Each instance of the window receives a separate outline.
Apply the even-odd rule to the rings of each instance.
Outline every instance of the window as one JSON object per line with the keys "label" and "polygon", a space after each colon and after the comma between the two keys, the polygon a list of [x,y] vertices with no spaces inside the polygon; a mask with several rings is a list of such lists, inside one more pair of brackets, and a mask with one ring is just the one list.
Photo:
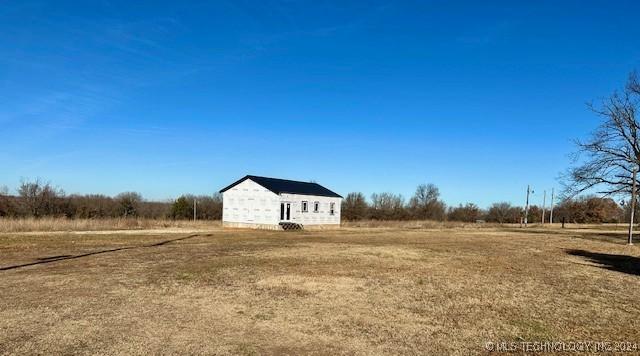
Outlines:
{"label": "window", "polygon": [[335,213],[335,204],[336,203],[332,202],[330,204],[330,215],[334,215]]}
{"label": "window", "polygon": [[314,201],[314,211],[315,213],[319,212],[319,208],[320,204],[317,200],[315,203]]}
{"label": "window", "polygon": [[302,201],[302,202],[301,206],[302,204],[301,210],[303,213],[306,212],[308,212],[308,202],[306,201]]}

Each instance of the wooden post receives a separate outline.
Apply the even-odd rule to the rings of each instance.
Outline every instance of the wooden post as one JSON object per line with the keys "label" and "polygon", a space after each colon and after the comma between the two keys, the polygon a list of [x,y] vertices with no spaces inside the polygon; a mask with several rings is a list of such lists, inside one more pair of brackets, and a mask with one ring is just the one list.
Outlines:
{"label": "wooden post", "polygon": [[553,217],[554,199],[554,188],[552,188],[551,195],[550,215],[550,220],[549,218],[550,224],[553,224]]}
{"label": "wooden post", "polygon": [[545,221],[545,217],[546,199],[546,190],[544,190],[543,198],[542,213],[541,223],[543,226]]}
{"label": "wooden post", "polygon": [[636,203],[636,183],[637,167],[634,167],[632,177],[632,181],[631,204],[631,208],[629,226],[628,240],[628,244],[631,245],[633,244],[633,231],[634,219]]}
{"label": "wooden post", "polygon": [[197,211],[197,202],[195,198],[194,199],[193,215],[193,219],[194,223],[196,221]]}

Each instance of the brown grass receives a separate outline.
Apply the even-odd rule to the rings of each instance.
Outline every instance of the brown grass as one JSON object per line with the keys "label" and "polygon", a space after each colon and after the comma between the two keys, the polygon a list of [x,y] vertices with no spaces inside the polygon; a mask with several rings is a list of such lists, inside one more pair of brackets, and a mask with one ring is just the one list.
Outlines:
{"label": "brown grass", "polygon": [[[78,219],[56,218],[0,218],[0,233],[23,232],[68,232],[75,231],[84,232],[89,231],[140,230],[175,228],[195,230],[208,229],[221,226],[221,221],[199,221],[159,219],[125,218]],[[352,228],[400,229],[472,229],[519,228],[520,224],[470,223],[449,221],[445,222],[425,220],[382,221],[378,220],[344,221],[341,227]],[[565,224],[570,229],[590,229],[623,230],[628,227],[624,224],[608,224],[604,225],[588,224]],[[530,224],[531,228],[557,229],[561,224],[546,225]]]}
{"label": "brown grass", "polygon": [[39,231],[43,232],[54,231],[92,231],[115,230],[147,229],[168,228],[208,228],[220,226],[220,221],[202,221],[174,220],[130,218],[77,219],[57,218],[23,218],[19,219],[7,218],[0,218],[0,232],[24,232]]}
{"label": "brown grass", "polygon": [[[347,221],[342,223],[342,227],[373,228],[390,228],[395,229],[399,228],[404,229],[435,229],[468,228],[494,228],[500,226],[499,224],[487,223],[473,223],[450,221],[445,222],[441,221],[423,220],[361,220],[357,221]],[[518,226],[515,224],[507,224],[506,226]]]}
{"label": "brown grass", "polygon": [[505,228],[425,230],[398,228],[374,229],[348,227],[338,231],[294,232],[222,230],[218,228],[199,234],[42,234],[0,234],[0,354],[473,354],[483,354],[485,341],[601,340],[638,341],[640,318],[640,249],[624,245],[624,231],[605,231],[601,229],[523,229]]}

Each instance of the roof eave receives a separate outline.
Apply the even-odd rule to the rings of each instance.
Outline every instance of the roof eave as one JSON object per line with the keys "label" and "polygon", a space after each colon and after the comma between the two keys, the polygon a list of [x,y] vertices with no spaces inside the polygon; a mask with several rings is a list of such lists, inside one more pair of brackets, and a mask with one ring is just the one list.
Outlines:
{"label": "roof eave", "polygon": [[252,179],[253,182],[261,186],[266,189],[275,194],[294,194],[301,195],[318,196],[338,198],[345,199],[340,195],[326,188],[321,186],[319,186],[329,191],[333,195],[323,194],[304,194],[296,192],[275,191],[261,184],[256,180],[252,178],[257,176],[249,175],[245,175],[245,176],[236,181],[229,185],[219,191],[221,194],[225,192],[248,179]]}

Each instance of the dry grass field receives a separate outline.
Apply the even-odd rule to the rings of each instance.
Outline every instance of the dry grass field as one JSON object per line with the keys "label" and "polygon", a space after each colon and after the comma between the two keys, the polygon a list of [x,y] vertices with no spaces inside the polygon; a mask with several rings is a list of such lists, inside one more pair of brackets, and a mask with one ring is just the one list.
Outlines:
{"label": "dry grass field", "polygon": [[159,219],[129,218],[76,219],[58,218],[46,217],[44,218],[28,218],[10,219],[0,218],[0,233],[7,232],[67,232],[71,231],[75,232],[82,231],[141,230],[176,228],[188,228],[194,230],[207,230],[212,228],[222,226],[220,221],[194,221]]}
{"label": "dry grass field", "polygon": [[0,354],[465,354],[485,354],[485,341],[599,340],[640,342],[640,247],[624,245],[624,230],[591,229],[463,227],[452,228],[350,227],[335,231],[291,232],[223,230],[216,226],[191,234],[179,229],[159,231],[60,233],[0,233]]}

